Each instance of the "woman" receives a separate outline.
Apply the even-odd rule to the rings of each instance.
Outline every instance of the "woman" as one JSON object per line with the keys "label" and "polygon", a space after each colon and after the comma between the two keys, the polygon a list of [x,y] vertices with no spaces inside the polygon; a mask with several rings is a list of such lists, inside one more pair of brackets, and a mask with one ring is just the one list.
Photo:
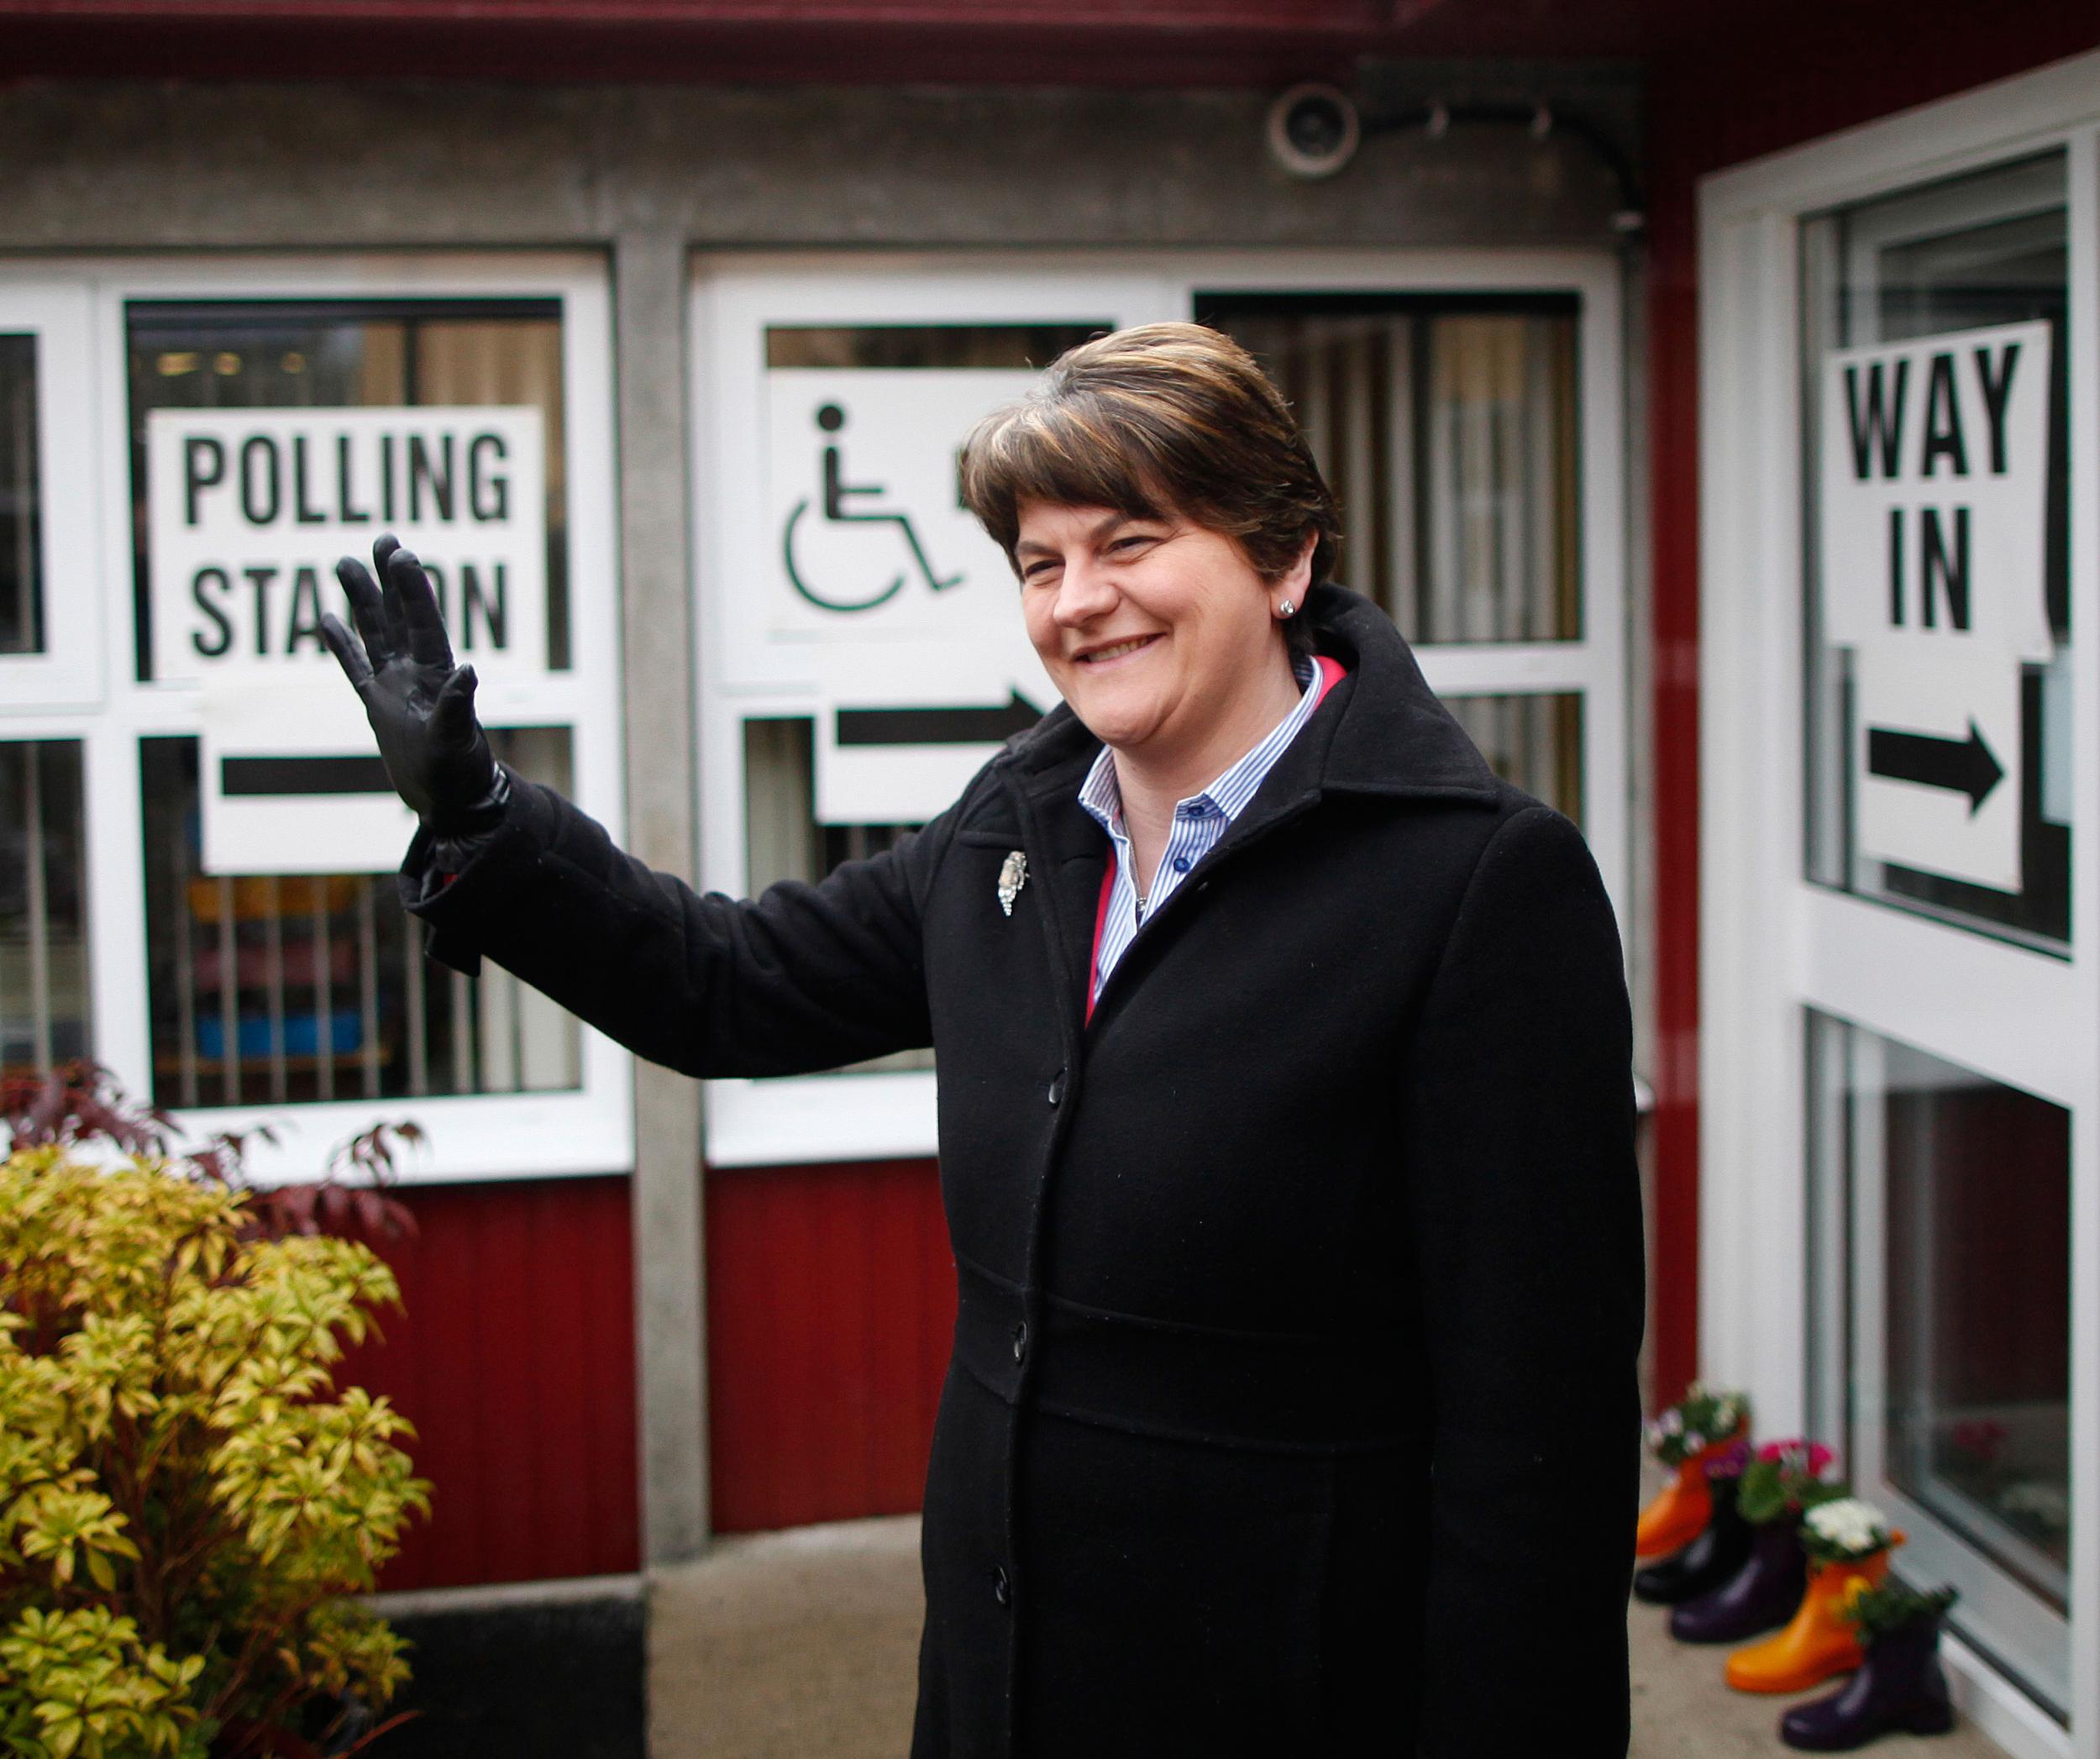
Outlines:
{"label": "woman", "polygon": [[435,958],[472,974],[486,953],[643,1056],[696,1076],[790,1074],[930,1043],[938,1050],[942,1182],[961,1297],[926,1494],[916,1756],[1419,1753],[1446,1759],[1623,1755],[1628,1734],[1625,1610],[1635,1520],[1642,1278],[1625,985],[1611,908],[1574,827],[1492,774],[1375,606],[1326,581],[1339,532],[1331,498],[1283,402],[1242,349],[1198,326],[1168,323],[1108,335],[1063,356],[1028,401],[982,423],[965,449],[964,496],[1014,564],[1026,630],[1066,701],[988,763],[948,812],[885,854],[740,902],[646,869],[561,797],[493,764],[414,559],[381,545],[384,594],[354,563],[343,570],[366,653],[337,624],[328,639],[365,701],[391,775],[423,819],[401,881]]}

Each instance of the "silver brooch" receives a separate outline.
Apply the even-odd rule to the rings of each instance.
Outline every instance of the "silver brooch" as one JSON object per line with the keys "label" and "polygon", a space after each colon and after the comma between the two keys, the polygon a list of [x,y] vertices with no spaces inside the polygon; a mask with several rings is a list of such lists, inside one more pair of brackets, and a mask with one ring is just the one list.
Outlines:
{"label": "silver brooch", "polygon": [[1007,853],[1000,869],[997,888],[998,901],[1005,915],[1011,918],[1016,900],[1024,887],[1027,879],[1027,864],[1025,852],[1016,849]]}

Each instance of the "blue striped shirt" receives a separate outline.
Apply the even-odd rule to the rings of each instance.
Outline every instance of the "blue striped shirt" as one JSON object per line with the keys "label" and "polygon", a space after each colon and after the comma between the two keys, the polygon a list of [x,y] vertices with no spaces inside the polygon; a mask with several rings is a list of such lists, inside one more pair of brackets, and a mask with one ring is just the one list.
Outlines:
{"label": "blue striped shirt", "polygon": [[1293,664],[1303,692],[1291,711],[1268,735],[1201,792],[1177,803],[1168,843],[1154,876],[1149,896],[1141,901],[1137,893],[1133,852],[1124,823],[1121,798],[1111,750],[1104,745],[1081,785],[1078,801],[1103,827],[1113,845],[1113,876],[1105,918],[1101,921],[1089,1000],[1097,998],[1107,977],[1133,940],[1145,917],[1158,909],[1249,802],[1263,779],[1310,716],[1323,694],[1323,675],[1315,661],[1300,659]]}

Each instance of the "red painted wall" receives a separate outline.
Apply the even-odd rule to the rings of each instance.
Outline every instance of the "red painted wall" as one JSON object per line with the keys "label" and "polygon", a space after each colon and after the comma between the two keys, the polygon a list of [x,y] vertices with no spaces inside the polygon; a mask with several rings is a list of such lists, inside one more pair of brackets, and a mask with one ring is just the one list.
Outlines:
{"label": "red painted wall", "polygon": [[956,1316],[954,1276],[934,1163],[916,1161],[710,1171],[706,1185],[706,1282],[713,1518],[717,1531],[734,1532],[919,1509],[932,1423]]}
{"label": "red painted wall", "polygon": [[639,1567],[639,1525],[629,1180],[606,1178],[523,1180],[420,1189],[402,1194],[417,1220],[419,1236],[381,1246],[401,1284],[406,1312],[382,1316],[385,1339],[351,1351],[338,1378],[387,1395],[419,1431],[409,1448],[418,1473],[433,1483],[432,1520],[417,1525],[380,1585],[391,1590],[628,1573]]}
{"label": "red painted wall", "polygon": [[1998,7],[1918,7],[1893,0],[1855,0],[1843,6],[1783,0],[1745,20],[1681,9],[1682,30],[1648,62],[1650,266],[1649,338],[1656,806],[1657,1016],[1656,1397],[1675,1399],[1697,1370],[1698,914],[1698,639],[1697,179],[1710,171],[2100,45],[2100,12],[2086,0]]}

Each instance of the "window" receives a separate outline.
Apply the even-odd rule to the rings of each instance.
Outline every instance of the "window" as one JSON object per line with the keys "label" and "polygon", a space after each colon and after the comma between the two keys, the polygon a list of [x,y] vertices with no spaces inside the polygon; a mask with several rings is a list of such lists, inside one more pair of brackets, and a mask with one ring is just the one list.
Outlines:
{"label": "window", "polygon": [[[1876,647],[1839,610],[1843,584],[1824,580],[1820,497],[1809,497],[1809,873],[1818,882],[2059,952],[2071,937],[2071,606],[2070,591],[2066,333],[2068,266],[2064,155],[2060,152],[1821,215],[1803,226],[1805,480],[1819,481],[1829,421],[1821,363],[1832,351],[1947,336],[1952,390],[1894,375],[1917,363],[1897,355],[1879,382],[1859,379],[1855,425],[1872,420],[1875,390],[1902,451],[1924,454],[1922,470],[1900,456],[1888,461],[1914,484],[1889,546],[1890,591],[1910,587],[1909,618],[1974,619],[2010,591],[2006,569],[1970,533],[1971,503],[1985,486],[1994,438],[1986,397],[1957,424],[1970,356],[1961,335],[2039,321],[2050,342],[2047,384],[2037,387],[2047,438],[2026,519],[2041,522],[2038,582],[2026,583],[2045,621],[2046,657],[2007,661],[2004,725],[1958,705],[1928,728],[1908,701],[1880,706]],[[2007,884],[1979,884],[1948,825],[1945,867],[1878,858],[1861,795],[1887,794],[1872,742],[1901,738],[1910,750],[1961,749],[1951,736],[1964,732],[1991,750],[1982,775],[1966,794],[1948,787],[1944,814],[1977,829],[1994,812],[2006,815]],[[1950,700],[1968,685],[1964,662],[1935,691]],[[2019,370],[2001,343],[1988,355],[2000,372]]]}
{"label": "window", "polygon": [[0,1069],[11,1076],[49,1071],[71,1058],[93,1054],[87,924],[87,885],[81,744],[75,740],[0,741]]}
{"label": "window", "polygon": [[[1848,1445],[1845,1468],[1861,1494],[1893,1505],[1909,1539],[1898,1562],[1912,1579],[1955,1582],[1965,1598],[1956,1620],[2017,1668],[2034,1688],[2060,1707],[2069,1699],[2063,1616],[2068,1609],[2071,1557],[2071,1111],[1917,1048],[1811,1010],[1809,1019],[1810,1186],[1819,1193],[1812,1257],[1827,1267],[1817,1328],[1830,1342],[1814,1403],[1842,1412]],[[2041,1604],[2034,1608],[2000,1585],[2000,1573]]]}
{"label": "window", "polygon": [[[544,423],[547,527],[547,649],[550,669],[566,669],[570,662],[567,520],[564,491],[562,331],[559,302],[488,301],[134,302],[127,308],[134,529],[147,530],[147,417],[156,408],[295,408],[524,406],[539,410]],[[138,678],[154,678],[149,543],[142,534],[134,554]]]}
{"label": "window", "polygon": [[1443,302],[1420,297],[1301,295],[1198,302],[1198,317],[1231,333],[1257,355],[1294,409],[1344,512],[1347,536],[1341,578],[1383,606],[1412,643],[1562,640],[1581,635],[1577,435],[1576,307],[1572,299]]}
{"label": "window", "polygon": [[[392,874],[207,874],[202,870],[197,740],[159,737],[141,742],[140,769],[147,869],[147,925],[155,1100],[172,1108],[562,1090],[580,1084],[580,1025],[575,1017],[490,961],[474,979],[424,958],[422,928],[401,908]],[[526,778],[572,793],[569,728],[491,728],[496,754]]]}
{"label": "window", "polygon": [[0,654],[40,654],[45,647],[39,529],[40,487],[38,437],[36,336],[0,333]]}
{"label": "window", "polygon": [[[141,743],[154,1092],[160,1103],[187,1107],[575,1089],[581,1080],[580,1023],[492,964],[476,979],[428,964],[387,873],[207,873],[202,827],[197,740],[157,737]],[[155,679],[147,416],[156,409],[311,409],[528,406],[544,422],[548,670],[570,669],[561,307],[549,300],[131,302],[127,308],[134,527],[142,534],[134,559],[138,679]],[[497,753],[529,778],[572,789],[567,727],[491,727]],[[227,611],[260,648],[283,622],[257,583],[252,613],[234,593]],[[419,453],[405,463],[410,502],[465,493],[439,459],[418,479]],[[451,582],[432,564],[456,649],[464,640],[469,581]],[[313,498],[329,513],[356,500],[349,482],[331,483],[323,455]],[[305,669],[311,690],[333,692],[344,688],[332,661]],[[370,478],[360,489],[372,529],[387,522]],[[250,485],[245,450],[234,465],[244,496]],[[272,498],[286,493],[273,461],[267,480]]]}
{"label": "window", "polygon": [[[1246,342],[1292,400],[1343,507],[1342,580],[1376,599],[1415,644],[1425,676],[1499,771],[1583,824],[1614,901],[1624,905],[1627,868],[1617,265],[1601,254],[1146,253],[1087,260],[858,258],[849,263],[747,259],[703,265],[695,281],[693,392],[704,883],[750,892],[781,876],[815,878],[942,810],[997,746],[1053,701],[1020,625],[1009,567],[956,506],[952,456],[979,414],[1027,391],[1037,369],[1093,333],[1147,322],[1196,318]],[[767,1165],[930,1153],[936,1148],[933,1086],[925,1058],[911,1053],[836,1074],[709,1084],[706,1154],[710,1165]]]}
{"label": "window", "polygon": [[[321,607],[344,612],[331,564],[394,522],[369,489],[428,497],[423,532],[480,519],[510,570],[511,598],[427,541],[457,649],[478,663],[480,714],[500,756],[621,832],[610,320],[603,261],[522,253],[516,257],[86,262],[60,278],[0,285],[0,1055],[11,1070],[83,1051],[112,1068],[128,1091],[172,1111],[192,1137],[270,1123],[277,1142],[249,1142],[249,1169],[259,1179],[312,1178],[329,1147],[381,1119],[415,1118],[428,1135],[406,1174],[438,1179],[615,1172],[632,1165],[632,1099],[627,1054],[492,964],[471,979],[428,961],[393,880],[412,824],[390,792],[370,792],[370,730],[312,626]],[[155,627],[194,584],[193,558],[157,578],[174,474],[155,480],[154,436],[207,434],[214,425],[283,438],[281,520],[243,507],[243,531],[299,552],[272,582],[242,577],[265,552],[220,558],[232,585],[218,607],[243,629],[242,654],[285,664],[281,681],[244,675],[233,690],[200,670],[194,630]],[[357,751],[357,790],[253,802],[212,753],[237,752],[213,704],[260,688],[284,690],[295,708],[265,729],[292,756]],[[269,459],[229,446],[223,495],[270,498]],[[513,446],[501,494],[468,455],[484,431]],[[401,472],[360,477],[367,443]],[[350,461],[313,435],[339,422]],[[467,606],[480,613],[483,648],[462,636]]]}
{"label": "window", "polygon": [[[1583,761],[1585,690],[1542,689],[1537,644],[1573,647],[1584,638],[1579,433],[1581,304],[1574,297],[1361,292],[1198,294],[1196,316],[1231,333],[1253,352],[1292,405],[1342,509],[1346,535],[1337,577],[1379,602],[1420,654],[1425,673],[1499,774],[1593,829]],[[1462,678],[1439,665],[1438,648],[1471,648]],[[1605,790],[1624,790],[1615,769],[1599,778]]]}

